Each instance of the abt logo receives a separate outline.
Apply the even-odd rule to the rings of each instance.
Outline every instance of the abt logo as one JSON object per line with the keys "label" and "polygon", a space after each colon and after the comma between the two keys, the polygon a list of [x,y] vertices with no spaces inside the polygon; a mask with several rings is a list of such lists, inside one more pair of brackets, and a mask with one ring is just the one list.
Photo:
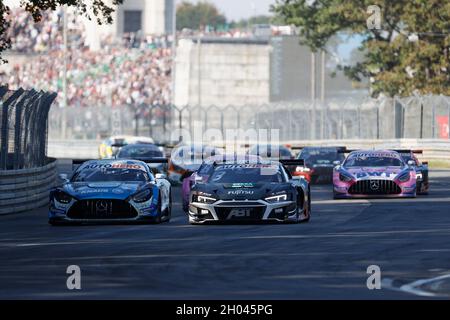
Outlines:
{"label": "abt logo", "polygon": [[250,217],[251,213],[251,209],[246,209],[239,208],[231,210],[227,218],[227,220],[229,220],[235,218],[243,218]]}

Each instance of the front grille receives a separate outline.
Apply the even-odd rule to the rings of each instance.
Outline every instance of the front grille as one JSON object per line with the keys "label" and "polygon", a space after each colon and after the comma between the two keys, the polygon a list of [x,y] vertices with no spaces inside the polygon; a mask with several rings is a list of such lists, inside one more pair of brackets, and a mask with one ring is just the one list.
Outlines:
{"label": "front grille", "polygon": [[349,192],[350,194],[375,195],[395,195],[401,193],[401,189],[394,181],[388,180],[363,180],[357,182],[350,187]]}
{"label": "front grille", "polygon": [[94,219],[103,219],[107,220],[120,219],[131,219],[135,218],[139,215],[134,208],[126,201],[111,199],[113,200],[98,199],[93,200],[84,200],[76,202],[70,209],[68,213],[68,217],[72,219],[81,219],[85,220]]}
{"label": "front grille", "polygon": [[266,207],[266,206],[259,204],[251,205],[247,203],[241,206],[233,203],[233,206],[216,206],[215,210],[219,220],[236,221],[249,221],[262,220]]}

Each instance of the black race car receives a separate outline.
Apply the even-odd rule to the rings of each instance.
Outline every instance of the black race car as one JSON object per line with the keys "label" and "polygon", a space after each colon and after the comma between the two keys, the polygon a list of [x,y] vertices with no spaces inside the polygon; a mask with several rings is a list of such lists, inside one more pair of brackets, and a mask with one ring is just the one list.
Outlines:
{"label": "black race car", "polygon": [[160,159],[164,158],[164,154],[162,148],[156,145],[147,143],[148,144],[131,144],[123,146],[117,153],[114,159],[127,160],[137,160],[147,162],[154,175],[159,173],[165,174],[167,170],[167,165],[163,163],[150,163],[154,159]]}
{"label": "black race car", "polygon": [[337,162],[342,163],[345,158],[344,151],[347,149],[344,147],[306,147],[302,148],[297,158],[304,160],[305,164],[304,166],[298,166],[293,175],[302,175],[302,173],[307,172],[312,184],[319,182],[331,182],[333,175],[333,169],[336,165]]}
{"label": "black race car", "polygon": [[309,221],[311,213],[311,207],[310,188],[308,182],[302,177],[292,177],[284,165],[302,165],[303,161],[293,160],[281,160],[283,163],[267,160],[255,162],[236,161],[215,162],[211,167],[206,179],[196,179],[195,183],[191,189],[188,214],[190,224],[201,224],[209,222],[281,222],[296,222]]}
{"label": "black race car", "polygon": [[414,168],[416,172],[416,184],[417,194],[424,195],[428,194],[429,188],[429,173],[428,162],[421,162],[416,156],[416,154],[423,154],[423,150],[412,150],[404,149],[402,150],[392,150],[399,153],[405,162],[406,163],[411,164]]}

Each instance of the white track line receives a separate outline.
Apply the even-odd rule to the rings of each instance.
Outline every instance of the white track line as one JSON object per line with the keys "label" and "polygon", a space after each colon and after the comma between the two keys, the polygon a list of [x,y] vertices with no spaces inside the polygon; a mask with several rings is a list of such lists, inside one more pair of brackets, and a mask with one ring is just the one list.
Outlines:
{"label": "white track line", "polygon": [[389,279],[382,280],[382,286],[392,290],[399,291],[419,296],[426,297],[437,297],[444,296],[444,294],[438,294],[430,292],[420,289],[421,286],[435,282],[443,280],[450,279],[450,274],[445,275],[429,279],[422,279],[403,285],[398,288],[392,285],[393,280]]}
{"label": "white track line", "polygon": [[401,286],[400,289],[401,290],[405,292],[421,296],[431,297],[435,297],[438,296],[437,294],[425,291],[419,288],[421,287],[421,286],[438,281],[450,278],[450,275],[445,275],[443,276],[437,277],[429,279],[423,279],[415,281],[411,283],[407,284]]}

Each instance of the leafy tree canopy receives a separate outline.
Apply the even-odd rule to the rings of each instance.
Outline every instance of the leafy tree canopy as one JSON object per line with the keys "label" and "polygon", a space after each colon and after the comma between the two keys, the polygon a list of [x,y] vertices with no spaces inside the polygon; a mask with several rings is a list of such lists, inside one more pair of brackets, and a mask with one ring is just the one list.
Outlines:
{"label": "leafy tree canopy", "polygon": [[[359,49],[362,54],[362,61],[349,65],[339,66],[351,80],[361,81],[365,78],[370,79],[372,95],[376,96],[382,93],[391,96],[397,95],[406,96],[416,93],[423,94],[441,94],[450,95],[449,55],[450,37],[450,2],[439,0],[345,0],[278,0],[271,9],[288,23],[300,27],[300,43],[309,46],[312,50],[325,49],[327,41],[336,34],[346,32],[363,35],[364,40]],[[368,11],[369,6],[378,5],[381,15],[380,28],[368,28],[367,20],[373,18],[373,12]]]}
{"label": "leafy tree canopy", "polygon": [[[56,10],[58,6],[65,5],[76,8],[79,13],[84,15],[90,19],[95,18],[99,24],[108,23],[112,23],[112,14],[116,5],[123,4],[123,0],[112,0],[108,1],[100,0],[91,0],[87,1],[79,0],[21,0],[20,5],[23,8],[31,14],[35,22],[39,22],[42,18],[42,12],[49,10]],[[7,35],[7,32],[10,25],[10,8],[1,0],[0,1],[0,59],[1,57],[1,53],[10,48],[11,42]]]}
{"label": "leafy tree canopy", "polygon": [[187,28],[189,29],[196,30],[200,29],[201,27],[208,26],[215,28],[223,27],[227,21],[226,17],[221,13],[215,5],[208,2],[198,2],[197,4],[193,4],[189,2],[185,1],[177,6],[177,29],[180,30]]}

